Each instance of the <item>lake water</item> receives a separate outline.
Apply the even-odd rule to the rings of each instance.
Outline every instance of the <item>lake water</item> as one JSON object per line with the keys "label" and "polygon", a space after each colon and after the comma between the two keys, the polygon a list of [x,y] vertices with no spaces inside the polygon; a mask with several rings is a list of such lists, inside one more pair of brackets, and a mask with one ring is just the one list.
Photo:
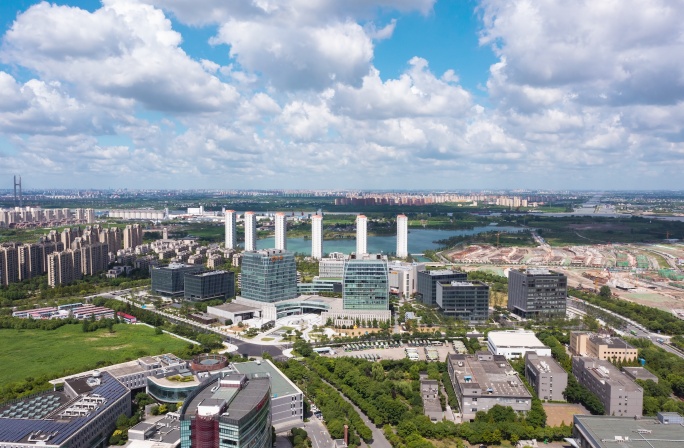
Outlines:
{"label": "lake water", "polygon": [[[408,249],[410,254],[421,254],[426,250],[434,250],[440,247],[434,241],[445,239],[454,236],[472,235],[487,232],[496,231],[514,233],[522,231],[521,227],[501,226],[486,226],[463,230],[409,229],[408,242]],[[369,253],[394,253],[396,249],[396,236],[369,236],[367,240],[367,246]],[[356,250],[356,241],[353,237],[349,239],[323,240],[323,253],[340,252],[348,254]],[[311,241],[303,238],[287,238],[287,250],[307,255],[311,255]],[[274,237],[257,240],[257,249],[273,248],[275,244]]]}

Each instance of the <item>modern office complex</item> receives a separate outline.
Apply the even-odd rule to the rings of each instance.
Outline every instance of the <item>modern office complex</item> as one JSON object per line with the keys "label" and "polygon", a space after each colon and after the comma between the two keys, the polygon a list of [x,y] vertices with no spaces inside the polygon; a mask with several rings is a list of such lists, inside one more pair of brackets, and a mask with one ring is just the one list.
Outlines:
{"label": "modern office complex", "polygon": [[619,361],[623,362],[636,360],[638,354],[638,350],[619,337],[604,336],[586,332],[576,332],[574,331],[570,333],[570,350],[573,355],[580,356],[586,356],[603,360]]}
{"label": "modern office complex", "polygon": [[0,405],[0,447],[16,447],[41,446],[58,448],[107,446],[108,438],[116,426],[116,420],[121,415],[131,416],[131,391],[108,373],[95,372],[90,376],[82,376],[64,381],[64,392],[46,392]]}
{"label": "modern office complex", "polygon": [[257,248],[256,239],[257,241],[257,237],[256,222],[257,224],[256,216],[254,212],[249,211],[244,214],[245,245],[244,250],[247,251],[255,251]]}
{"label": "modern office complex", "polygon": [[346,262],[344,270],[343,283],[343,308],[351,310],[387,310],[389,306],[389,286],[387,262],[386,257],[375,254],[358,255],[358,253]]}
{"label": "modern office complex", "polygon": [[236,212],[233,210],[225,210],[225,249],[237,249],[236,228]]}
{"label": "modern office complex", "polygon": [[505,357],[483,352],[474,355],[456,354],[449,354],[447,360],[448,372],[457,397],[464,421],[473,420],[478,411],[487,411],[495,405],[509,406],[516,411],[529,411],[531,407],[532,397]]}
{"label": "modern office complex", "polygon": [[287,222],[285,213],[279,212],[275,214],[275,249],[286,250],[287,246],[286,232]]}
{"label": "modern office complex", "polygon": [[293,253],[285,250],[268,249],[244,253],[241,274],[241,296],[247,299],[263,302],[275,302],[295,298],[297,294],[297,279],[295,259]]}
{"label": "modern office complex", "polygon": [[537,395],[541,400],[564,401],[563,393],[567,386],[568,380],[568,374],[551,356],[539,356],[535,353],[529,351],[525,356],[525,377]]}
{"label": "modern office complex", "polygon": [[643,389],[624,373],[608,361],[593,358],[574,356],[572,360],[572,372],[579,382],[596,395],[603,404],[606,415],[629,417],[642,417]]}
{"label": "modern office complex", "polygon": [[319,263],[319,277],[324,278],[337,278],[342,279],[344,272],[344,266],[348,257],[344,254],[339,252],[331,252],[326,258],[322,258]]}
{"label": "modern office complex", "polygon": [[467,274],[463,272],[447,270],[429,270],[431,271],[422,270],[417,273],[417,293],[419,298],[423,304],[430,306],[436,305],[437,289],[437,283],[445,281],[457,281],[462,282],[467,281]]}
{"label": "modern office complex", "polygon": [[219,270],[217,271],[212,271],[196,273],[192,272],[186,273],[184,279],[184,299],[192,301],[203,301],[215,299],[225,300],[235,295],[235,287],[234,272],[230,271]]}
{"label": "modern office complex", "polygon": [[490,331],[487,336],[487,343],[489,351],[495,354],[504,356],[508,359],[515,359],[524,357],[526,353],[531,352],[541,356],[551,356],[551,349],[543,344],[535,335],[533,331],[510,330],[512,331]]}
{"label": "modern office complex", "polygon": [[676,413],[661,412],[655,417],[645,417],[637,419],[631,417],[617,416],[573,415],[573,439],[564,439],[570,442],[574,448],[678,448],[684,445],[684,429],[682,416]]}
{"label": "modern office complex", "polygon": [[397,226],[397,241],[396,256],[400,258],[404,258],[408,257],[408,217],[402,214],[397,216],[396,220]]}
{"label": "modern office complex", "polygon": [[228,446],[238,448],[271,448],[272,443],[271,432],[271,415],[270,411],[271,389],[270,378],[265,374],[246,375],[231,373],[224,376],[212,377],[204,381],[185,401],[181,410],[181,448],[202,447],[215,447]]}
{"label": "modern office complex", "polygon": [[180,263],[172,263],[165,267],[153,267],[150,272],[151,276],[151,290],[155,293],[168,296],[178,296],[184,294],[185,278],[185,273],[198,273],[202,271],[202,266],[194,265],[188,265]]}
{"label": "modern office complex", "polygon": [[425,269],[425,263],[409,263],[398,261],[393,261],[388,263],[390,287],[390,292],[397,294],[405,298],[411,297],[417,290],[417,276],[419,272]]}
{"label": "modern office complex", "polygon": [[525,271],[511,270],[508,277],[508,309],[518,315],[525,318],[532,317],[564,317],[566,313],[567,285],[567,278],[564,274],[544,269],[529,269]]}
{"label": "modern office complex", "polygon": [[473,321],[483,322],[487,320],[489,315],[489,286],[481,282],[473,282],[455,281],[441,281],[437,282],[436,293],[436,302],[442,313],[448,316],[457,318],[466,321]]}
{"label": "modern office complex", "polygon": [[323,258],[323,236],[322,225],[323,219],[322,215],[313,215],[312,218],[312,248],[311,255],[313,259],[320,260]]}
{"label": "modern office complex", "polygon": [[356,221],[356,252],[357,256],[363,255],[368,253],[367,248],[367,217],[363,215],[358,215]]}

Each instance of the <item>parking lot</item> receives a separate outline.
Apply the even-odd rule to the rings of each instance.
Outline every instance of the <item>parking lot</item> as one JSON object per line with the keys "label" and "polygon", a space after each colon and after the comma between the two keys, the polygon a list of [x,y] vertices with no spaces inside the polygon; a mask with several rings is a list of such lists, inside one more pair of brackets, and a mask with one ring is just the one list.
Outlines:
{"label": "parking lot", "polygon": [[407,349],[412,352],[418,355],[418,360],[424,361],[428,359],[426,351],[436,353],[434,361],[444,361],[449,353],[457,353],[451,344],[437,345],[433,345],[428,341],[417,341],[413,343],[372,342],[347,344],[345,346],[335,347],[335,355],[328,355],[335,357],[350,357],[366,359],[371,361],[387,359],[390,360],[398,360],[408,358]]}

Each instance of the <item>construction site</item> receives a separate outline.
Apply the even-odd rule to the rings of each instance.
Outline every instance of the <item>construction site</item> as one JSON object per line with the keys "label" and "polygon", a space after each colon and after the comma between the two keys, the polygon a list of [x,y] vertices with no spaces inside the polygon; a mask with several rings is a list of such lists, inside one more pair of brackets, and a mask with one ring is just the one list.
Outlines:
{"label": "construction site", "polygon": [[565,273],[568,277],[569,286],[576,288],[589,289],[597,291],[604,285],[611,287],[613,293],[626,300],[672,312],[684,319],[684,244],[680,243],[650,245],[644,244],[618,244],[554,247],[544,244],[543,240],[538,240],[538,247],[497,247],[493,245],[472,245],[456,247],[441,253],[442,257],[466,270],[488,270],[499,275],[506,275],[508,269],[521,269],[531,267],[546,267]]}

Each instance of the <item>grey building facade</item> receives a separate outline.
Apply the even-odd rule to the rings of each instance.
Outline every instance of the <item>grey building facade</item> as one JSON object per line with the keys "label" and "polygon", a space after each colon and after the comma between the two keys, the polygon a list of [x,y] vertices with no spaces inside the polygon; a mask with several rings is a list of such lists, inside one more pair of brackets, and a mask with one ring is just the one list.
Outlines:
{"label": "grey building facade", "polygon": [[567,386],[568,380],[568,374],[552,357],[546,356],[539,356],[535,353],[531,352],[527,352],[525,356],[525,376],[540,400],[565,401],[563,393]]}
{"label": "grey building facade", "polygon": [[436,287],[436,303],[439,307],[441,312],[448,316],[457,318],[466,321],[487,321],[489,312],[489,286],[481,282],[473,282],[455,281],[438,281]]}
{"label": "grey building facade", "polygon": [[566,312],[567,286],[567,278],[564,274],[544,269],[530,269],[526,271],[510,270],[508,278],[508,309],[518,315],[525,318],[536,317],[564,317]]}
{"label": "grey building facade", "polygon": [[212,271],[197,273],[186,273],[184,280],[184,299],[192,301],[203,301],[216,299],[220,299],[224,300],[235,296],[235,276],[233,271],[219,271]]}
{"label": "grey building facade", "polygon": [[503,355],[493,355],[487,352],[480,352],[474,355],[456,354],[447,355],[447,369],[462,412],[463,421],[473,420],[478,411],[487,411],[495,405],[509,406],[516,411],[527,411],[531,409],[532,396]]}
{"label": "grey building facade", "polygon": [[202,271],[202,266],[188,265],[177,263],[172,263],[165,267],[155,267],[151,269],[151,290],[156,293],[169,296],[179,296],[184,294],[185,278],[185,274],[190,273],[197,273]]}
{"label": "grey building facade", "polygon": [[608,361],[585,357],[572,357],[572,372],[579,382],[586,387],[599,398],[605,408],[605,415],[629,417],[641,417],[643,404],[643,389],[624,373]]}
{"label": "grey building facade", "polygon": [[297,297],[297,279],[294,253],[284,250],[274,249],[243,252],[241,275],[241,296],[247,299],[263,302],[273,303]]}
{"label": "grey building facade", "polygon": [[419,271],[417,274],[417,291],[418,297],[425,305],[432,306],[436,305],[437,291],[437,283],[445,281],[467,281],[467,275],[465,272],[461,272],[448,270],[433,270],[429,271]]}

